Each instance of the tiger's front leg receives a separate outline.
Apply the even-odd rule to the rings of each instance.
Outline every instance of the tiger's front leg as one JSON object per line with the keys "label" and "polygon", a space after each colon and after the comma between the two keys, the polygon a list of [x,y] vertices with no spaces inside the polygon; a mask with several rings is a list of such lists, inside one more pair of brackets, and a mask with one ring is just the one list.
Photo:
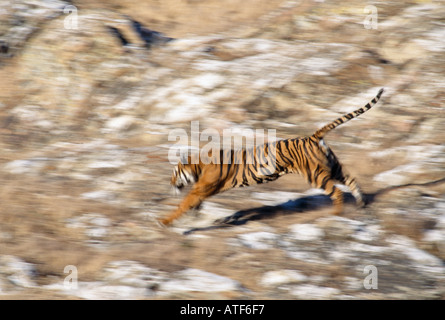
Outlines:
{"label": "tiger's front leg", "polygon": [[216,190],[213,188],[209,187],[209,184],[203,181],[199,181],[194,185],[192,189],[189,193],[182,201],[179,205],[178,208],[165,218],[161,219],[160,222],[164,225],[168,225],[181,216],[186,212],[191,209],[196,208],[208,197],[217,192],[209,192],[209,190]]}
{"label": "tiger's front leg", "polygon": [[172,223],[173,221],[177,219],[183,214],[190,209],[194,208],[200,205],[203,199],[202,199],[196,194],[192,192],[190,192],[183,200],[178,207],[178,208],[165,218],[161,219],[160,222],[164,225],[168,225]]}

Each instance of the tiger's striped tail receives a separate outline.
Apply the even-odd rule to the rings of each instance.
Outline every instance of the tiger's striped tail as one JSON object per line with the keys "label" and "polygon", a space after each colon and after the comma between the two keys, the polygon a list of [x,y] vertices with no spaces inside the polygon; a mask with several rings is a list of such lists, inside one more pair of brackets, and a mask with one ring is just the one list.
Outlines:
{"label": "tiger's striped tail", "polygon": [[314,137],[318,139],[322,139],[328,132],[340,125],[352,119],[357,117],[372,108],[379,100],[384,91],[383,87],[382,89],[380,89],[377,95],[368,103],[365,106],[343,116],[326,125],[314,133],[313,136]]}

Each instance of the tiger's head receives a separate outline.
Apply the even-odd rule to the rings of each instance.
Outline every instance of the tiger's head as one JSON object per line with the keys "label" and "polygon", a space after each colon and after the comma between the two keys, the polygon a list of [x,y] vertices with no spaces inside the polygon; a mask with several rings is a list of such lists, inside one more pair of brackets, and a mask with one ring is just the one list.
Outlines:
{"label": "tiger's head", "polygon": [[197,175],[194,169],[195,169],[194,165],[190,164],[184,164],[180,162],[179,162],[177,166],[175,166],[171,179],[171,185],[180,191],[185,185],[196,182],[197,178]]}

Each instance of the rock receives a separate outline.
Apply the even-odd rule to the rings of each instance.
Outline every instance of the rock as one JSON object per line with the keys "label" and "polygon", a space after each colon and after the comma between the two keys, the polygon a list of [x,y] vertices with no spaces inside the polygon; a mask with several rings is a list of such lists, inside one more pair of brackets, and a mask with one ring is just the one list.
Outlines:
{"label": "rock", "polygon": [[425,242],[430,249],[439,251],[438,252],[438,256],[443,260],[445,260],[445,232],[442,230],[429,230],[424,233],[424,235],[421,241]]}
{"label": "rock", "polygon": [[445,205],[443,201],[442,201],[435,204],[434,208],[432,208],[432,213],[435,218],[435,224],[433,229],[427,230],[424,231],[422,239],[423,244],[428,248],[430,252],[437,252],[438,257],[444,260],[445,254],[445,216],[444,212]]}
{"label": "rock", "polygon": [[361,224],[353,220],[340,217],[329,217],[317,220],[317,225],[321,227],[325,234],[326,238],[339,239],[343,239],[343,240],[351,238],[355,231],[355,230],[359,228]]}
{"label": "rock", "polygon": [[324,231],[315,225],[309,224],[296,224],[290,226],[291,231],[290,233],[290,237],[296,240],[303,241],[316,241],[321,239],[324,235]]}
{"label": "rock", "polygon": [[118,160],[109,160],[105,161],[95,161],[88,164],[88,168],[95,169],[106,169],[123,167],[126,163],[122,161]]}
{"label": "rock", "polygon": [[127,131],[134,126],[137,122],[135,118],[131,116],[127,115],[126,115],[118,117],[114,118],[113,118],[107,121],[105,125],[104,132],[118,133]]}
{"label": "rock", "polygon": [[384,43],[380,51],[382,58],[397,64],[402,64],[408,61],[418,57],[426,54],[426,51],[423,46],[417,44],[415,40],[405,43],[397,43],[391,40],[386,43]]}
{"label": "rock", "polygon": [[17,289],[28,288],[32,288],[37,286],[34,279],[37,274],[36,270],[33,264],[28,263],[17,257],[8,255],[0,256],[0,281],[4,282],[7,281],[13,285],[13,288],[8,288],[8,286],[4,285],[0,287],[0,292],[3,291],[7,292],[16,290]]}
{"label": "rock", "polygon": [[0,29],[0,33],[2,36],[2,41],[8,45],[8,53],[13,56],[20,52],[25,46],[34,33],[45,24],[48,20],[53,19],[63,14],[63,8],[69,4],[64,1],[53,0],[55,1],[16,1],[13,5],[9,3],[4,3],[0,5],[0,20],[2,21],[2,25]]}
{"label": "rock", "polygon": [[109,191],[101,190],[96,190],[98,191],[93,191],[85,193],[84,193],[80,196],[85,199],[108,202],[115,200],[116,196],[115,194]]}
{"label": "rock", "polygon": [[330,216],[332,217],[322,218],[317,220],[317,225],[323,229],[326,238],[331,239],[340,239],[345,240],[350,239],[354,239],[361,242],[373,242],[379,239],[379,237],[382,232],[380,229],[379,225],[370,225],[370,224],[342,217],[334,216]]}
{"label": "rock", "polygon": [[146,288],[152,290],[157,290],[158,285],[162,282],[168,280],[168,275],[164,272],[154,269],[148,267],[135,261],[123,260],[119,261],[113,261],[107,264],[104,268],[103,281],[110,283],[126,286],[130,286],[142,288]]}
{"label": "rock", "polygon": [[418,263],[421,264],[439,267],[443,266],[442,265],[442,261],[436,257],[426,252],[415,247],[415,245],[413,241],[406,237],[400,236],[395,236],[385,239],[394,247],[398,249],[403,249],[403,251],[409,258]]}
{"label": "rock", "polygon": [[201,88],[207,90],[212,90],[221,85],[224,84],[226,79],[221,75],[210,73],[204,74],[206,73],[196,76],[190,80],[190,84],[194,85],[199,88]]}
{"label": "rock", "polygon": [[109,232],[109,228],[111,225],[111,220],[103,215],[95,213],[85,214],[79,217],[71,218],[66,221],[66,226],[70,228],[80,228],[84,229],[85,235],[90,238],[97,239],[101,239],[106,237]]}
{"label": "rock", "polygon": [[155,295],[155,292],[159,283],[166,280],[166,274],[160,271],[145,266],[137,262],[128,260],[121,260],[119,261],[112,261],[105,266],[101,274],[101,281],[89,282],[77,281],[74,286],[67,286],[62,282],[55,283],[45,286],[46,289],[59,291],[62,293],[84,299],[96,300],[98,299],[102,300],[141,299]]}
{"label": "rock", "polygon": [[24,122],[39,129],[49,130],[54,129],[54,123],[49,119],[48,119],[45,111],[43,107],[31,105],[25,105],[23,106],[18,106],[11,110],[11,114],[17,117],[19,120]]}
{"label": "rock", "polygon": [[311,250],[304,250],[303,248],[299,247],[294,248],[292,247],[288,247],[290,248],[286,248],[286,255],[291,258],[294,259],[307,262],[312,264],[321,265],[325,265],[329,263],[328,261],[315,252]]}
{"label": "rock", "polygon": [[[64,28],[65,17],[57,18],[46,22],[46,29],[30,40],[32,44],[24,47],[20,60],[20,68],[17,75],[21,81],[27,81],[28,85],[23,87],[24,92],[30,90],[39,93],[31,95],[36,106],[43,107],[46,111],[45,119],[48,121],[64,119],[72,122],[87,116],[92,110],[85,103],[93,94],[99,85],[103,88],[102,95],[107,91],[107,97],[121,100],[128,87],[132,87],[142,79],[143,72],[133,63],[138,64],[137,59],[131,62],[128,57],[122,56],[122,49],[111,34],[106,31],[106,26],[111,20],[118,25],[125,25],[125,19],[117,13],[106,11],[82,10],[82,14],[77,15],[79,22],[77,28],[70,29]],[[46,44],[58,42],[57,49]],[[109,80],[119,78],[119,84]],[[39,64],[34,63],[36,58],[40,60]],[[111,117],[109,113],[105,112],[104,116]],[[90,100],[91,104],[97,106],[98,104]],[[51,95],[52,99],[48,99]]]}
{"label": "rock", "polygon": [[190,268],[178,272],[173,275],[171,279],[161,284],[159,289],[164,296],[176,292],[194,292],[221,292],[238,291],[242,289],[241,285],[240,283],[229,278],[218,275],[197,269]]}
{"label": "rock", "polygon": [[[65,1],[19,0],[0,2],[0,111],[0,194],[3,202],[0,214],[0,243],[7,255],[0,256],[0,292],[3,297],[21,297],[83,299],[223,298],[233,299],[444,299],[444,181],[445,163],[443,102],[445,84],[443,6],[433,3],[390,2],[378,5],[378,29],[366,29],[362,3],[350,0],[341,5],[327,1],[267,1],[253,9],[249,2],[239,2],[235,8],[222,10],[225,1],[182,1],[180,7],[169,5],[178,0],[165,0],[162,6],[142,6],[136,1],[76,1],[78,28],[66,28],[72,4]],[[367,103],[382,86],[387,90],[380,103],[367,113],[330,132],[325,140],[370,198],[369,206],[359,210],[346,189],[344,215],[330,216],[332,201],[318,189],[311,189],[298,175],[286,175],[277,182],[228,191],[207,199],[195,213],[186,214],[167,229],[158,227],[157,219],[172,211],[183,198],[170,195],[171,160],[168,153],[177,145],[169,137],[180,130],[190,139],[191,121],[199,121],[199,132],[209,129],[220,133],[229,128],[239,138],[247,128],[246,140],[257,130],[274,130],[278,139],[309,135],[321,126]],[[80,273],[76,289],[65,285],[64,264],[76,265]],[[378,272],[378,290],[364,288],[364,281],[372,265]],[[213,221],[227,218],[232,222],[220,226]],[[184,148],[190,148],[189,141],[180,141]],[[207,19],[189,19],[197,14]]]}
{"label": "rock", "polygon": [[119,261],[113,261],[109,263],[104,267],[101,281],[89,282],[78,281],[74,287],[68,287],[60,282],[45,286],[44,288],[50,290],[55,290],[65,294],[78,297],[84,299],[105,299],[109,300],[122,299],[139,299],[156,295],[165,296],[171,296],[183,292],[227,292],[243,290],[240,283],[231,279],[201,270],[189,268],[175,273],[169,274],[145,266],[134,261],[124,260]]}
{"label": "rock", "polygon": [[246,246],[246,247],[258,250],[262,250],[269,249],[273,248],[273,244],[277,239],[278,238],[276,234],[269,232],[264,231],[260,231],[258,232],[246,233],[239,236],[240,241],[242,245]]}
{"label": "rock", "polygon": [[[393,169],[382,172],[374,176],[374,180],[384,184],[393,186],[406,184],[413,179],[425,175],[425,169],[429,166],[429,172],[438,172],[445,164],[445,158],[442,157],[445,147],[441,145],[425,145],[423,146],[406,146],[397,148],[397,151],[404,152],[409,163],[397,166]],[[433,168],[429,165],[434,164]]]}
{"label": "rock", "polygon": [[139,22],[135,20],[130,18],[130,21],[132,26],[145,43],[146,47],[149,48],[155,45],[162,44],[163,44],[171,41],[175,39],[164,36],[162,33],[152,30],[151,30],[145,27]]}
{"label": "rock", "polygon": [[298,299],[311,300],[313,299],[318,300],[332,299],[336,297],[336,296],[340,294],[339,290],[335,288],[325,287],[321,287],[309,284],[295,286],[291,289],[290,293]]}
{"label": "rock", "polygon": [[31,159],[27,160],[15,160],[5,164],[4,169],[7,172],[14,174],[25,174],[23,173],[32,174],[36,174],[43,167],[45,163],[43,162],[47,159]]}
{"label": "rock", "polygon": [[46,290],[54,291],[79,298],[90,300],[133,300],[146,298],[149,294],[149,290],[144,288],[120,285],[109,285],[103,282],[96,281],[98,282],[78,282],[76,288],[67,288],[62,284],[58,283],[44,286]]}

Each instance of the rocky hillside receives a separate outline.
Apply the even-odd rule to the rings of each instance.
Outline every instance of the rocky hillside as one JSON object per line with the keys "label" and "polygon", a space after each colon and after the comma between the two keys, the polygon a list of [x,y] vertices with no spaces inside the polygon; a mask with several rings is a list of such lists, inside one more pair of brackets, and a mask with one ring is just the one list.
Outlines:
{"label": "rocky hillside", "polygon": [[[187,1],[65,1],[21,0],[0,2],[0,201],[0,298],[71,299],[445,299],[445,20],[445,7],[441,1],[376,2],[370,7],[359,1],[235,1],[231,0]],[[226,128],[237,134],[273,129],[279,139],[307,135],[330,121],[367,103],[383,86],[386,90],[381,102],[370,111],[328,134],[326,140],[350,173],[356,177],[371,203],[364,209],[357,209],[351,195],[347,193],[345,213],[339,217],[331,216],[331,201],[318,190],[312,189],[299,177],[291,174],[269,184],[230,191],[210,198],[201,208],[182,217],[169,228],[160,228],[155,221],[176,207],[183,196],[172,196],[169,183],[173,165],[168,154],[178,146],[173,133],[180,129],[192,136],[192,121],[199,121],[199,131],[223,132]],[[216,219],[226,219],[226,225],[214,224]]]}

